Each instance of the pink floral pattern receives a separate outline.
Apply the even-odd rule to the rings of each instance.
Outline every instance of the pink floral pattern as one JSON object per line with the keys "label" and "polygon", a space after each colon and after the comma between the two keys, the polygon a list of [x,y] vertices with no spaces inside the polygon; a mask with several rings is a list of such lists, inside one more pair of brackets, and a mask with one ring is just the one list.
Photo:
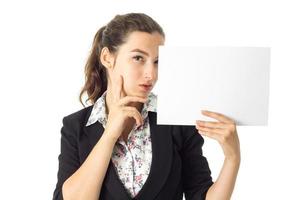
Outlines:
{"label": "pink floral pattern", "polygon": [[[144,125],[138,128],[136,124],[132,131],[128,134],[127,144],[123,140],[119,138],[114,147],[112,155],[112,161],[119,177],[121,181],[130,195],[132,197],[136,196],[143,186],[149,175],[152,161],[152,149],[150,133],[150,128],[148,115],[148,111],[156,112],[156,101],[157,97],[154,93],[150,92],[148,96],[148,99],[143,106],[141,113],[144,120]],[[94,123],[98,121],[105,127],[107,121],[107,117],[105,107],[105,103],[106,90],[101,97],[96,101],[93,107],[92,112],[86,125],[87,126]]]}

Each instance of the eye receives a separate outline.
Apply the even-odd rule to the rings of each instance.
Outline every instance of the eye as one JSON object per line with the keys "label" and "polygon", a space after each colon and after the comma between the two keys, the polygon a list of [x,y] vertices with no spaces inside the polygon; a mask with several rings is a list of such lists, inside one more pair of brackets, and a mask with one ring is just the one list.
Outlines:
{"label": "eye", "polygon": [[154,64],[158,64],[158,60],[154,62],[156,63]]}
{"label": "eye", "polygon": [[143,59],[143,57],[141,56],[134,56],[133,58],[138,61],[139,61],[139,58]]}

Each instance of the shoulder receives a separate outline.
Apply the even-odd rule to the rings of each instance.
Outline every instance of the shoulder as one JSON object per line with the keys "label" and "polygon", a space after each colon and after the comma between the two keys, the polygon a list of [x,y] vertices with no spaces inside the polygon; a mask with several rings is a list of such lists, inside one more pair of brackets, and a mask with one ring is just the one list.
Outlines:
{"label": "shoulder", "polygon": [[[176,143],[180,146],[184,143],[186,143],[192,140],[196,140],[201,143],[203,143],[203,137],[199,134],[197,129],[196,129],[195,125],[160,125],[156,123],[157,126],[167,126],[170,128],[173,139],[175,143]],[[153,118],[155,122],[157,122],[157,113],[155,112],[148,112],[150,113],[150,117],[154,116]]]}
{"label": "shoulder", "polygon": [[72,126],[73,129],[79,129],[83,126],[84,126],[92,110],[93,106],[94,105],[90,105],[90,106],[77,110],[64,116],[62,120],[64,126]]}
{"label": "shoulder", "polygon": [[204,143],[204,140],[202,136],[200,135],[194,125],[170,125],[172,128],[172,136],[174,144],[176,145],[178,149],[183,150],[187,148],[192,145],[199,145],[199,147],[202,147]]}
{"label": "shoulder", "polygon": [[174,136],[179,137],[183,140],[187,140],[192,137],[197,136],[202,137],[198,132],[195,126],[193,125],[169,125],[171,126],[173,131],[172,132]]}
{"label": "shoulder", "polygon": [[193,144],[197,144],[201,146],[204,144],[204,139],[198,131],[194,125],[183,125],[182,127],[181,125],[182,134],[184,145],[184,146]]}

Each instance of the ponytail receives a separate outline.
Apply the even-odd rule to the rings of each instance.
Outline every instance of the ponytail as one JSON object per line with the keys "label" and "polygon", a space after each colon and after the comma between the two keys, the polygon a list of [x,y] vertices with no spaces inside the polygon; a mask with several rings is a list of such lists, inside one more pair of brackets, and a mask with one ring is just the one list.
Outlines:
{"label": "ponytail", "polygon": [[84,92],[87,92],[88,97],[86,101],[84,102],[91,101],[93,105],[97,99],[106,91],[107,87],[107,76],[105,68],[100,61],[100,53],[103,47],[102,48],[101,42],[104,29],[105,30],[106,26],[104,26],[98,30],[94,37],[94,38],[91,51],[85,66],[84,72],[85,74],[85,83],[80,93],[79,100],[84,107],[86,107],[85,106],[82,101],[82,96]]}

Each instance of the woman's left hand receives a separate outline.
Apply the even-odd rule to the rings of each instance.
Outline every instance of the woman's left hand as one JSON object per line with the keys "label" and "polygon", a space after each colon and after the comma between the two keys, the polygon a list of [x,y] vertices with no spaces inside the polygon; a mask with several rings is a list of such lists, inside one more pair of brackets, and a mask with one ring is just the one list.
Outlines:
{"label": "woman's left hand", "polygon": [[228,161],[240,162],[240,149],[239,140],[234,120],[233,120],[222,114],[210,111],[202,111],[202,114],[215,119],[219,121],[217,122],[212,122],[196,120],[196,127],[198,131],[201,135],[207,136],[218,141],[222,148],[226,159],[230,160]]}

